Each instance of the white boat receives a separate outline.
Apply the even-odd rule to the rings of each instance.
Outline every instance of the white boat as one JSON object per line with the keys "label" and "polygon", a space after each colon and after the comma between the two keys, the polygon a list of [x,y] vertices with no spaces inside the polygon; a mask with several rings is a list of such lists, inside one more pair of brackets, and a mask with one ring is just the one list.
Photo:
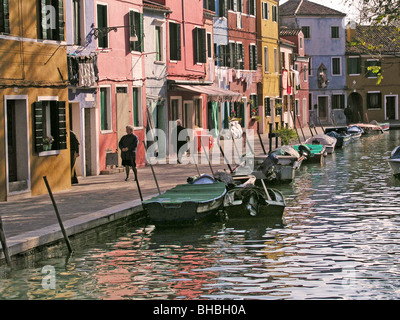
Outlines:
{"label": "white boat", "polygon": [[392,169],[394,175],[396,176],[400,176],[400,146],[397,146],[392,152],[390,157],[388,161]]}
{"label": "white boat", "polygon": [[334,137],[329,136],[325,134],[319,134],[321,135],[316,135],[307,139],[304,144],[308,145],[307,144],[311,145],[318,144],[323,145],[325,146],[325,150],[328,154],[332,154],[334,151],[337,141],[338,140]]}

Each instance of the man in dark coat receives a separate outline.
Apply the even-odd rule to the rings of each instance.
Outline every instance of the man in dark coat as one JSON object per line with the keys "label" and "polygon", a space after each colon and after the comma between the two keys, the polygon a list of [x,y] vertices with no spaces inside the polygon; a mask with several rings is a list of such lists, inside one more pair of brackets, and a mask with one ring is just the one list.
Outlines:
{"label": "man in dark coat", "polygon": [[79,156],[79,146],[80,144],[74,132],[70,130],[70,150],[71,170],[71,184],[77,184],[78,182],[75,166],[77,156],[78,158]]}
{"label": "man in dark coat", "polygon": [[352,111],[350,106],[348,106],[344,109],[344,113],[346,117],[346,122],[348,126],[351,123],[352,119]]}
{"label": "man in dark coat", "polygon": [[125,181],[128,181],[129,177],[130,168],[131,166],[136,178],[137,177],[136,160],[136,153],[139,141],[138,137],[133,133],[134,129],[132,126],[128,125],[126,128],[126,132],[127,134],[122,137],[119,142],[119,148],[121,149],[121,153],[122,165],[125,166],[126,176]]}

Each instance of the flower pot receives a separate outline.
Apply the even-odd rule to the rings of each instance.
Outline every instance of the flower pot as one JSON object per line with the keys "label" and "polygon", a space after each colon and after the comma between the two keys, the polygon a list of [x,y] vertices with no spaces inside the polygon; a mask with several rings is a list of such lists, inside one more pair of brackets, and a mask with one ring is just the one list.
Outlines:
{"label": "flower pot", "polygon": [[52,146],[51,144],[44,144],[43,146],[43,150],[46,151],[47,151],[51,150]]}

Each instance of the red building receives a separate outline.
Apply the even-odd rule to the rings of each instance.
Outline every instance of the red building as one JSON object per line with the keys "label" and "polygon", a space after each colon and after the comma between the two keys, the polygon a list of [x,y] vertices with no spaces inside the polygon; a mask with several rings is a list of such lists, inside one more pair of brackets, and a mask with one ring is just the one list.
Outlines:
{"label": "red building", "polygon": [[[257,97],[262,94],[261,80],[261,66],[258,62],[256,22],[256,1],[250,0],[240,0],[236,1],[227,1],[228,11],[228,40],[229,38],[228,52],[232,76],[229,74],[230,90],[241,94],[242,98],[241,102],[233,102],[231,108],[231,115],[242,120],[240,122],[243,128],[257,129],[257,121],[256,117],[261,116],[260,111],[259,104],[262,104],[262,100]],[[257,91],[260,86],[260,92]]]}
{"label": "red building", "polygon": [[[287,45],[291,45],[293,51],[289,61],[286,65],[290,65],[288,72],[291,77],[290,86],[291,84],[291,96],[289,100],[291,102],[292,110],[295,109],[296,121],[296,127],[304,127],[308,124],[309,118],[309,61],[309,57],[305,53],[305,48],[304,35],[301,29],[296,29],[282,28],[280,31],[280,36],[281,42],[285,42]],[[285,65],[284,61],[281,61],[281,66]],[[293,121],[291,116],[289,123]]]}

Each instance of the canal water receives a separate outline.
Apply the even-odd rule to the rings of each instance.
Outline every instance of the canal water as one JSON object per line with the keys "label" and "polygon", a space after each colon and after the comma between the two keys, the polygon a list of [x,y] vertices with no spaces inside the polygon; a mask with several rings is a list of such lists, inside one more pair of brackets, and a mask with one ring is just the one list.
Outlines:
{"label": "canal water", "polygon": [[400,144],[400,130],[393,130],[383,135],[365,137],[326,157],[324,165],[304,164],[291,184],[277,187],[286,195],[287,205],[282,223],[248,219],[224,223],[207,223],[195,228],[173,229],[158,229],[153,226],[128,226],[119,232],[118,236],[104,239],[101,243],[92,243],[82,247],[67,261],[63,259],[51,259],[35,264],[28,268],[0,274],[0,299],[205,299],[209,300],[230,299],[400,299],[400,270],[398,266],[400,255],[400,180],[393,177],[387,161],[393,148]]}

